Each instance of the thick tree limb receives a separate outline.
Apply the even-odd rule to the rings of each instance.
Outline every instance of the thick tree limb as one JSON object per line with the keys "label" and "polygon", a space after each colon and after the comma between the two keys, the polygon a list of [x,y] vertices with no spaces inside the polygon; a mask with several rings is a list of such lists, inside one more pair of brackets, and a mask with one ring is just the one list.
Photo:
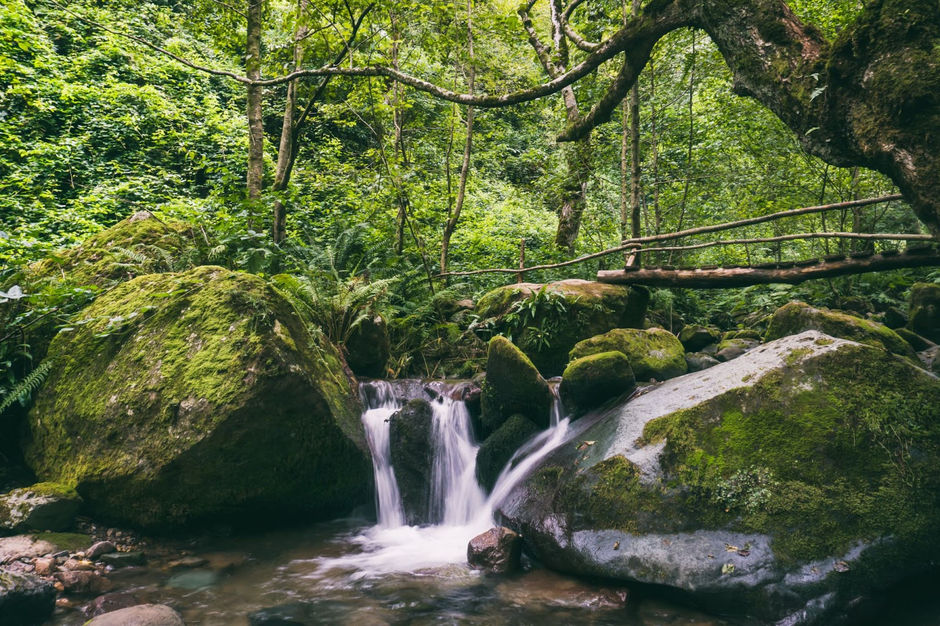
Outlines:
{"label": "thick tree limb", "polygon": [[690,269],[670,269],[652,268],[629,271],[618,270],[598,272],[597,278],[598,282],[613,284],[641,284],[649,286],[699,288],[723,288],[748,286],[758,284],[780,283],[797,284],[813,279],[906,268],[940,266],[940,254],[933,252],[925,254],[906,254],[889,256],[875,255],[865,258],[826,262],[808,266],[777,269],[744,268]]}

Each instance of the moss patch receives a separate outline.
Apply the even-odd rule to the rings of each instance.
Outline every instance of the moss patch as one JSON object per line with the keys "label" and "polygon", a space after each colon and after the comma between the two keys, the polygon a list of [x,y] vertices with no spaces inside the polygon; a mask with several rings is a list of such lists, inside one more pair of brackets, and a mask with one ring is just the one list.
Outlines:
{"label": "moss patch", "polygon": [[914,537],[937,525],[940,494],[940,384],[894,358],[868,347],[850,346],[805,362],[801,371],[786,369],[765,377],[751,388],[732,392],[698,406],[647,423],[643,434],[646,442],[666,441],[662,464],[669,482],[687,491],[688,502],[710,526],[771,534],[776,555],[784,563],[802,562],[844,553],[859,540],[872,540],[884,536]]}
{"label": "moss patch", "polygon": [[573,360],[565,370],[559,391],[567,409],[575,415],[580,415],[610,399],[632,391],[636,387],[633,371],[628,359],[621,351],[610,351],[591,355]]}
{"label": "moss patch", "polygon": [[491,339],[489,345],[486,372],[486,379],[482,387],[482,409],[481,422],[487,434],[495,431],[512,414],[522,414],[540,427],[547,427],[552,400],[552,395],[547,384],[527,356],[506,338],[498,336]]}
{"label": "moss patch", "polygon": [[664,329],[654,328],[644,330],[619,328],[580,342],[572,349],[569,356],[572,360],[601,352],[618,351],[625,354],[638,381],[644,381],[655,379],[659,381],[685,374],[687,370],[683,347],[676,337]]}

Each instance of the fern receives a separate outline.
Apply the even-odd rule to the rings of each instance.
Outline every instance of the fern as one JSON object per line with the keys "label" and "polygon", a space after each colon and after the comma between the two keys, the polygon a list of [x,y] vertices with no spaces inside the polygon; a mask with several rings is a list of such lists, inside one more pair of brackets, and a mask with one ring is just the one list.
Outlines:
{"label": "fern", "polygon": [[41,385],[45,380],[53,365],[53,360],[45,360],[24,378],[15,384],[12,390],[10,390],[0,402],[0,414],[4,413],[8,408],[18,401],[23,401],[30,397]]}

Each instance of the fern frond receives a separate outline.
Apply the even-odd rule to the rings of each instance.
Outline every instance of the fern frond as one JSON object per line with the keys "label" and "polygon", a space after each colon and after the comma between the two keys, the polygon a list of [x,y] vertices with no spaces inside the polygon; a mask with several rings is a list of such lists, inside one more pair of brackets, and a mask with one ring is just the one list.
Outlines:
{"label": "fern frond", "polygon": [[6,394],[0,402],[0,414],[4,413],[6,410],[16,402],[23,400],[31,396],[41,385],[45,380],[53,366],[53,360],[47,359],[34,369],[25,377],[14,385],[13,389]]}

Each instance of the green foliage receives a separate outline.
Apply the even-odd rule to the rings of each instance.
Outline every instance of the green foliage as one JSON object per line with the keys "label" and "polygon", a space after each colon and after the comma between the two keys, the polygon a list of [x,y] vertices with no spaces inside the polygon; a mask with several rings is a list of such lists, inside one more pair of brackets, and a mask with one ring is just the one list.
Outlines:
{"label": "green foliage", "polygon": [[[559,292],[547,288],[544,284],[541,288],[522,299],[513,303],[503,319],[506,329],[506,336],[512,341],[514,336],[523,342],[522,348],[538,350],[550,347],[555,334],[561,325],[567,322],[569,298]],[[570,300],[576,302],[581,299],[576,296]]]}
{"label": "green foliage", "polygon": [[2,414],[15,403],[18,402],[22,405],[25,406],[33,394],[40,386],[47,376],[52,367],[53,363],[51,360],[45,360],[23,378],[15,383],[11,389],[5,392],[0,402],[0,414]]}

